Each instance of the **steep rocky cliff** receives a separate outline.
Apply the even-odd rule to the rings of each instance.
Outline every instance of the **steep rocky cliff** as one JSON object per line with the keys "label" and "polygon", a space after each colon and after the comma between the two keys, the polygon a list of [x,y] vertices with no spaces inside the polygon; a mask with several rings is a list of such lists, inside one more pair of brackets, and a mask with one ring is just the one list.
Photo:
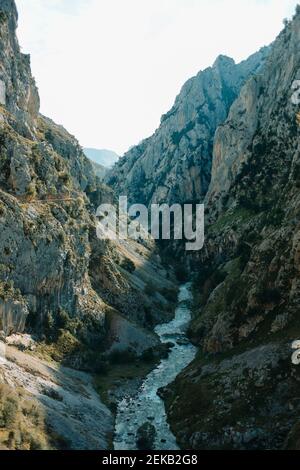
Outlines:
{"label": "steep rocky cliff", "polygon": [[[119,193],[126,194],[136,203],[206,201],[206,241],[202,251],[189,256],[195,299],[189,337],[200,350],[192,364],[168,387],[162,391],[172,429],[183,448],[208,449],[218,448],[265,449],[297,446],[299,441],[299,368],[291,364],[291,342],[300,337],[299,308],[300,251],[299,190],[300,181],[299,108],[291,99],[293,82],[300,79],[300,11],[298,7],[296,17],[287,25],[270,49],[263,49],[237,66],[231,59],[220,56],[212,67],[200,73],[185,84],[172,109],[164,116],[156,133],[128,152],[108,175],[107,182]],[[68,439],[71,448],[108,448],[112,425],[112,415],[95,395],[89,375],[62,367],[61,363],[95,372],[112,353],[117,357],[158,350],[158,339],[151,331],[152,325],[172,315],[169,300],[176,299],[173,282],[161,264],[159,255],[153,243],[97,240],[94,213],[99,203],[114,200],[113,192],[100,183],[77,141],[61,127],[39,114],[39,95],[30,71],[29,57],[21,54],[16,37],[17,12],[13,0],[3,0],[0,5],[0,327],[2,340],[13,332],[25,330],[34,334],[34,351],[24,354],[8,346],[5,358],[0,357],[0,410],[15,405],[18,422],[10,423],[12,435],[0,423],[0,445],[4,439],[6,448],[58,447],[61,437]],[[27,400],[33,398],[42,411],[27,410]],[[42,441],[36,440],[33,434],[34,422],[41,428]],[[24,408],[18,406],[17,392],[20,386],[22,391],[19,396]],[[46,432],[46,423],[53,429],[50,437]]]}
{"label": "steep rocky cliff", "polygon": [[[103,306],[91,288],[88,276],[89,256],[89,228],[93,222],[87,208],[89,203],[87,192],[94,190],[100,192],[91,165],[84,156],[76,140],[63,129],[39,114],[39,99],[38,92],[31,74],[29,57],[21,54],[16,37],[17,14],[14,2],[6,0],[1,2],[0,57],[0,81],[3,93],[0,111],[0,194],[1,260],[0,277],[2,312],[1,321],[6,333],[13,331],[20,322],[21,308],[24,317],[29,313],[35,317],[35,322],[42,325],[47,315],[61,308],[73,316],[78,316],[87,318],[86,325],[93,320],[100,326],[104,323]],[[84,305],[84,290],[90,291],[88,304]]]}
{"label": "steep rocky cliff", "polygon": [[[141,294],[120,267],[124,257],[121,246],[109,244],[96,238],[95,209],[101,202],[114,202],[111,190],[101,184],[95,174],[91,163],[84,154],[76,139],[68,134],[65,129],[39,114],[39,95],[31,74],[29,57],[21,54],[16,37],[17,14],[14,2],[7,0],[1,3],[0,56],[0,82],[3,93],[0,108],[0,244],[1,259],[0,266],[0,324],[7,334],[24,328],[26,316],[30,315],[27,324],[41,333],[57,322],[57,318],[62,315],[72,321],[74,333],[91,342],[101,340],[105,331],[105,313],[107,305],[101,296],[95,292],[95,288],[105,296],[105,291],[112,289],[118,298],[118,285],[122,296],[122,311],[130,318],[130,314],[144,326],[145,320],[142,315],[134,315],[135,310],[140,307]],[[100,285],[91,285],[91,279],[99,279]],[[133,247],[138,250],[140,245],[132,243]],[[151,256],[152,247],[146,257]]]}
{"label": "steep rocky cliff", "polygon": [[271,53],[261,71],[248,80],[230,110],[227,120],[217,129],[214,145],[211,183],[206,197],[207,227],[205,247],[199,257],[199,267],[194,284],[195,298],[194,317],[190,330],[190,337],[200,348],[197,359],[178,377],[173,385],[163,392],[166,399],[170,421],[179,441],[184,448],[281,448],[297,441],[299,406],[299,369],[291,363],[291,342],[299,337],[299,302],[300,298],[299,255],[300,251],[299,176],[300,159],[298,106],[292,102],[292,83],[300,77],[300,7],[292,21],[288,23],[273,45]]}
{"label": "steep rocky cliff", "polygon": [[225,121],[230,107],[246,80],[260,68],[268,54],[269,48],[264,48],[246,60],[237,65],[232,59],[225,56],[219,56],[212,67],[200,72],[194,77],[186,82],[177,98],[171,110],[161,118],[161,123],[155,134],[127,152],[107,175],[106,180],[119,194],[128,195],[131,200],[138,203],[153,203],[172,202],[181,203],[202,200],[207,191],[211,175],[212,148],[214,136],[217,126]]}
{"label": "steep rocky cliff", "polygon": [[[20,52],[16,35],[17,13],[14,0],[1,0],[0,5],[0,334],[0,351],[13,333],[30,333],[34,339],[35,361],[26,354],[19,357],[20,363],[0,356],[0,381],[3,393],[3,406],[0,411],[1,418],[4,408],[12,406],[7,395],[15,396],[21,386],[25,401],[33,395],[41,405],[45,420],[43,432],[49,424],[56,436],[50,447],[59,445],[59,439],[66,439],[71,448],[108,448],[112,425],[112,416],[93,391],[90,377],[67,369],[61,371],[61,364],[98,373],[110,353],[114,351],[141,356],[146,350],[158,347],[158,338],[152,331],[154,324],[170,317],[177,287],[162,266],[154,245],[135,242],[122,243],[99,240],[96,235],[96,209],[100,203],[114,201],[112,190],[101,183],[76,139],[63,128],[39,113],[39,94],[30,70],[30,58]],[[16,448],[35,448],[32,424],[22,413],[22,409],[16,408],[16,425],[10,432],[15,434],[11,443],[0,425],[0,445]],[[30,431],[21,439],[27,421]],[[42,385],[46,373],[49,383]],[[21,340],[19,347],[29,349]],[[78,386],[81,382],[84,387],[79,391]]]}

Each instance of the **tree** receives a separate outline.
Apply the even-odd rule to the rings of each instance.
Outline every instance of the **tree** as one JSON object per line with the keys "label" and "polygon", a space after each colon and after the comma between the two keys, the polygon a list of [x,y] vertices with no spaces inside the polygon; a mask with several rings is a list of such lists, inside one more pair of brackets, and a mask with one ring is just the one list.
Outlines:
{"label": "tree", "polygon": [[284,18],[283,23],[284,27],[287,27],[289,23],[289,20],[286,18]]}
{"label": "tree", "polygon": [[122,262],[120,266],[124,269],[130,273],[132,273],[134,272],[136,268],[135,265],[130,259],[126,258],[122,261]]}

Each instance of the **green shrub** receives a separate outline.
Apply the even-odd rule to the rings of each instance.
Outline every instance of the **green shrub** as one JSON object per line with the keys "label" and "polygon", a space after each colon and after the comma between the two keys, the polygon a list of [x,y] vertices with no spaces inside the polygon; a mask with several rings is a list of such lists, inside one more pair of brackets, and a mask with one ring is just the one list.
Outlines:
{"label": "green shrub", "polygon": [[17,389],[4,384],[0,384],[0,445],[1,449],[22,450],[45,450],[49,448],[48,441],[48,436],[46,430],[44,414],[37,401],[33,397],[29,397],[23,389]]}
{"label": "green shrub", "polygon": [[177,265],[175,268],[175,274],[178,281],[182,283],[186,282],[188,279],[188,272],[184,265]]}
{"label": "green shrub", "polygon": [[70,176],[66,171],[59,173],[59,180],[65,185],[69,185],[70,183]]}
{"label": "green shrub", "polygon": [[100,357],[98,358],[96,358],[93,364],[93,371],[95,371],[95,373],[99,373],[100,374],[105,375],[108,373],[109,369],[109,365],[107,361],[105,361]]}
{"label": "green shrub", "polygon": [[5,12],[1,11],[0,14],[0,23],[1,25],[5,23],[7,20],[7,14]]}
{"label": "green shrub", "polygon": [[6,209],[3,203],[1,201],[0,204],[0,217],[4,216],[6,213]]}
{"label": "green shrub", "polygon": [[242,270],[245,267],[249,260],[251,255],[251,246],[247,243],[243,241],[240,241],[238,244],[236,251],[237,258],[238,256],[240,260],[240,266]]}
{"label": "green shrub", "polygon": [[224,271],[220,270],[216,270],[211,277],[211,280],[214,288],[221,284],[226,278],[227,277],[227,273]]}
{"label": "green shrub", "polygon": [[281,298],[281,294],[279,289],[277,288],[265,288],[260,291],[257,295],[257,299],[260,303],[265,304],[274,303],[276,304],[280,302]]}
{"label": "green shrub", "polygon": [[274,225],[275,227],[280,226],[285,216],[285,215],[284,211],[280,208],[275,208],[271,210],[271,211],[267,216],[267,222],[270,224]]}
{"label": "green shrub", "polygon": [[7,395],[6,400],[5,400],[1,403],[0,416],[0,427],[5,428],[10,428],[14,423],[16,419],[18,411],[18,403],[16,399],[12,397],[8,396]]}
{"label": "green shrub", "polygon": [[47,340],[53,339],[53,335],[55,327],[55,321],[53,315],[51,311],[48,311],[45,317],[44,324],[44,331],[47,338]]}
{"label": "green shrub", "polygon": [[151,283],[147,283],[144,289],[144,293],[148,296],[153,296],[155,293],[155,288],[153,284]]}
{"label": "green shrub", "polygon": [[253,317],[254,317],[260,314],[262,309],[257,306],[252,306],[254,307],[250,307],[247,312],[248,316]]}
{"label": "green shrub", "polygon": [[130,273],[132,273],[134,272],[136,268],[135,265],[130,259],[126,258],[121,262],[120,266],[122,267],[122,268]]}
{"label": "green shrub", "polygon": [[134,362],[136,358],[135,354],[129,349],[125,350],[116,350],[111,352],[108,359],[111,364],[126,364]]}
{"label": "green shrub", "polygon": [[233,280],[227,291],[226,296],[226,303],[227,305],[231,305],[234,301],[238,301],[239,304],[242,305],[242,299],[244,300],[246,291],[246,287],[244,282],[242,282],[240,278]]}
{"label": "green shrub", "polygon": [[152,362],[155,356],[154,357],[154,352],[152,348],[151,348],[144,351],[141,356],[141,359],[146,362]]}
{"label": "green shrub", "polygon": [[161,289],[161,293],[169,302],[173,303],[177,301],[177,289],[167,288]]}
{"label": "green shrub", "polygon": [[70,318],[68,314],[65,310],[61,309],[59,309],[56,320],[56,327],[62,329],[68,328],[67,327],[70,321]]}
{"label": "green shrub", "polygon": [[34,182],[32,182],[28,185],[27,190],[27,195],[32,198],[35,198],[37,193],[36,192],[36,187]]}
{"label": "green shrub", "polygon": [[152,327],[154,324],[154,320],[152,312],[152,310],[151,306],[147,305],[144,305],[144,307],[145,319],[148,325],[148,326]]}

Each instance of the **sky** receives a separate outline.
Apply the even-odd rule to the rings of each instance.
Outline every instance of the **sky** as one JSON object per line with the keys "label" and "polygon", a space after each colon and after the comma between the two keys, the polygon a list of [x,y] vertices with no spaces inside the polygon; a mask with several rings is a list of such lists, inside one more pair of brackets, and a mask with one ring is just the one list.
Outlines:
{"label": "sky", "polygon": [[18,36],[23,53],[31,53],[32,70],[37,82],[41,99],[41,112],[61,124],[78,139],[81,146],[112,149],[121,155],[128,149],[153,133],[159,125],[161,115],[169,110],[185,81],[213,63],[218,54],[224,54],[234,58],[237,63],[246,58],[261,47],[272,42],[282,28],[283,19],[293,14],[297,0],[16,0],[19,13]]}

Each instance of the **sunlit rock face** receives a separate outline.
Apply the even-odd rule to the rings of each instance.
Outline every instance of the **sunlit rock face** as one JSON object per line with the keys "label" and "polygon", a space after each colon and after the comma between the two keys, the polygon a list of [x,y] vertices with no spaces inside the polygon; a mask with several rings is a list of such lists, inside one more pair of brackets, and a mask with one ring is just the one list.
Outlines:
{"label": "sunlit rock face", "polygon": [[16,331],[23,332],[24,330],[28,313],[28,309],[26,303],[21,301],[9,300],[4,301],[0,298],[0,330],[3,330],[4,334],[7,336]]}
{"label": "sunlit rock face", "polygon": [[[251,162],[254,147],[260,150],[262,163],[264,154],[272,144],[273,139],[278,142],[286,138],[287,131],[283,111],[296,130],[298,107],[292,99],[293,91],[293,84],[296,80],[300,80],[299,51],[300,32],[299,23],[299,16],[297,16],[284,32],[280,34],[265,65],[261,71],[246,82],[238,98],[231,107],[228,117],[224,123],[217,129],[214,141],[212,172],[212,178],[207,201],[220,197],[220,193],[226,194],[240,171],[244,163]],[[270,133],[274,131],[274,137]],[[290,149],[290,153],[295,149]]]}
{"label": "sunlit rock face", "polygon": [[30,56],[21,53],[15,33],[18,19],[17,11],[13,0],[5,0],[1,2],[0,21],[0,39],[1,43],[0,54],[0,103],[6,106],[9,111],[13,113],[16,118],[16,126],[21,133],[27,137],[33,137],[32,133],[35,122],[38,116],[39,106],[39,97],[35,82],[31,74],[30,65]]}
{"label": "sunlit rock face", "polygon": [[50,315],[54,317],[60,309],[66,311],[70,317],[81,317],[87,337],[90,330],[92,336],[102,336],[104,331],[104,304],[91,287],[88,273],[90,248],[89,239],[89,227],[93,225],[92,213],[88,209],[89,203],[88,194],[93,194],[95,204],[100,203],[106,193],[105,188],[100,189],[91,165],[83,153],[77,141],[61,127],[39,114],[39,96],[30,68],[30,57],[21,53],[16,36],[17,13],[14,1],[4,0],[0,5],[0,188],[0,327],[6,334],[24,330],[26,318],[31,314],[32,326],[43,332],[46,317]]}
{"label": "sunlit rock face", "polygon": [[[1,301],[0,326],[8,334],[28,328],[38,333],[42,337],[49,334],[49,326],[55,334],[59,328],[59,319],[61,315],[72,325],[72,335],[86,347],[99,346],[109,334],[109,325],[106,319],[107,312],[114,308],[116,316],[122,314],[129,322],[134,321],[132,328],[142,345],[144,336],[139,328],[161,321],[161,316],[172,315],[172,310],[164,309],[166,301],[162,295],[158,297],[156,305],[151,307],[151,302],[144,293],[144,288],[161,266],[157,262],[154,267],[149,260],[155,247],[147,248],[128,244],[129,253],[117,243],[111,244],[96,237],[96,208],[102,203],[112,203],[114,199],[113,191],[100,182],[77,140],[63,128],[39,113],[39,96],[30,68],[30,58],[20,52],[16,35],[17,13],[14,1],[0,1],[0,297]],[[119,266],[128,255],[139,267],[136,277],[130,275]],[[172,282],[165,280],[166,274],[162,269],[163,275],[154,280],[158,288],[172,288]],[[141,273],[144,265],[145,280]]]}
{"label": "sunlit rock face", "polygon": [[214,135],[217,127],[226,120],[230,107],[237,96],[246,80],[258,70],[264,62],[269,52],[269,48],[265,48],[237,65],[232,59],[225,56],[219,56],[213,66],[203,71],[185,83],[171,110],[161,118],[161,123],[155,134],[130,150],[125,155],[106,176],[106,180],[121,195],[127,194],[131,201],[148,204],[166,202],[181,203],[203,199],[210,183],[213,142]]}
{"label": "sunlit rock face", "polygon": [[[205,200],[207,211],[206,223],[207,235],[204,248],[199,255],[199,267],[195,287],[198,298],[198,306],[190,327],[190,338],[201,348],[201,354],[176,380],[166,393],[169,420],[181,445],[185,448],[279,449],[298,445],[299,433],[299,365],[294,364],[298,351],[291,360],[293,342],[299,338],[300,279],[299,275],[300,231],[300,185],[299,104],[292,102],[293,84],[300,77],[300,7],[295,17],[289,22],[273,44],[271,52],[260,72],[247,81],[231,108],[227,119],[215,132],[211,183]],[[180,409],[176,403],[185,403]]]}
{"label": "sunlit rock face", "polygon": [[0,80],[0,104],[5,105],[6,103],[6,86],[4,82],[5,81]]}

